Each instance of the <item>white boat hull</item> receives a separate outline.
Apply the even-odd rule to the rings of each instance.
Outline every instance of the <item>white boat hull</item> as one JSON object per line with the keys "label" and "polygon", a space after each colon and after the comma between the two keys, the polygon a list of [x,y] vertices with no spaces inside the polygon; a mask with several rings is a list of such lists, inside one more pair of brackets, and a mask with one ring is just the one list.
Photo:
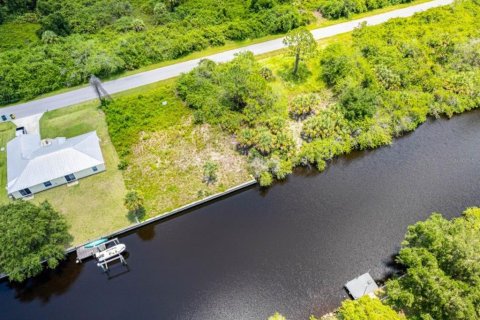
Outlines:
{"label": "white boat hull", "polygon": [[100,252],[95,253],[95,258],[100,262],[102,262],[118,255],[125,251],[126,247],[125,244],[119,244]]}

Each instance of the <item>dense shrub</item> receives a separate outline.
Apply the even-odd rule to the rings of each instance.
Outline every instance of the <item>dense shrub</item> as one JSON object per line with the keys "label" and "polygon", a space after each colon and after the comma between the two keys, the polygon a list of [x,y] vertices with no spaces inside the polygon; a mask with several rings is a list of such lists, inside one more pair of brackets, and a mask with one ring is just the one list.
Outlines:
{"label": "dense shrub", "polygon": [[340,103],[344,110],[344,114],[346,119],[353,121],[354,120],[361,120],[368,117],[372,117],[375,113],[378,102],[377,94],[371,90],[357,87],[349,87],[341,94],[340,99]]}
{"label": "dense shrub", "polygon": [[289,110],[290,115],[293,119],[298,120],[304,119],[309,116],[315,113],[318,106],[320,102],[320,95],[313,93],[311,94],[302,94],[295,97],[293,99],[290,103]]}
{"label": "dense shrub", "polygon": [[346,126],[346,122],[341,113],[336,110],[331,110],[327,109],[321,111],[316,115],[308,119],[304,123],[302,133],[302,138],[308,141],[311,141],[318,138],[322,139],[340,134],[345,130]]}
{"label": "dense shrub", "polygon": [[448,221],[436,212],[430,218],[409,227],[398,256],[397,261],[407,269],[403,277],[388,281],[386,287],[387,303],[406,313],[409,319],[478,319],[480,315],[480,287],[478,281],[480,276],[480,208],[468,208],[461,217]]}
{"label": "dense shrub", "polygon": [[353,14],[360,13],[384,7],[390,5],[410,2],[413,0],[322,0],[318,2],[317,6],[320,11],[324,17],[332,19],[337,19],[343,17],[349,17]]}
{"label": "dense shrub", "polygon": [[260,114],[270,109],[275,101],[271,88],[266,80],[262,77],[260,65],[256,62],[251,52],[239,54],[232,62],[220,65],[208,60],[204,60],[191,72],[182,76],[179,80],[177,86],[178,95],[184,100],[189,107],[197,110],[196,115],[197,121],[208,122],[222,125],[224,128],[228,128],[235,122],[242,120],[248,121],[256,118]]}
{"label": "dense shrub", "polygon": [[338,311],[338,316],[339,320],[399,320],[406,319],[403,315],[399,315],[392,309],[387,305],[383,304],[380,299],[372,298],[368,296],[364,296],[357,300],[345,300],[342,304]]}

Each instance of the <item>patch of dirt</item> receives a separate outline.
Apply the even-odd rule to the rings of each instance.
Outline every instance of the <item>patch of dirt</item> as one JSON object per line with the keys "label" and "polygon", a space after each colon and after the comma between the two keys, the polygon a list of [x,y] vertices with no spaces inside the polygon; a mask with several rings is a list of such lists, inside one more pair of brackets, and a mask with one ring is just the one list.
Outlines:
{"label": "patch of dirt", "polygon": [[303,143],[303,139],[301,138],[301,134],[303,127],[303,123],[302,121],[298,121],[290,120],[288,123],[289,128],[292,133],[293,138],[296,144],[297,149],[301,149],[300,148]]}

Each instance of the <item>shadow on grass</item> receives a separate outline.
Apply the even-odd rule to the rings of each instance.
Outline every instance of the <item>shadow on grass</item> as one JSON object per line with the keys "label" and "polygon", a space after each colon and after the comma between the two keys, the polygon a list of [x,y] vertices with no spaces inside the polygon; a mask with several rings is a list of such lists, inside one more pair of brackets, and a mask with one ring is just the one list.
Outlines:
{"label": "shadow on grass", "polygon": [[308,69],[306,65],[302,63],[300,64],[299,65],[298,70],[296,74],[293,73],[293,66],[289,64],[284,64],[280,70],[279,69],[278,74],[283,81],[295,84],[300,84],[305,82],[312,74]]}
{"label": "shadow on grass", "polygon": [[129,211],[126,216],[129,221],[133,223],[139,223],[145,217],[146,213],[146,212],[145,208],[141,207],[140,209],[134,210]]}

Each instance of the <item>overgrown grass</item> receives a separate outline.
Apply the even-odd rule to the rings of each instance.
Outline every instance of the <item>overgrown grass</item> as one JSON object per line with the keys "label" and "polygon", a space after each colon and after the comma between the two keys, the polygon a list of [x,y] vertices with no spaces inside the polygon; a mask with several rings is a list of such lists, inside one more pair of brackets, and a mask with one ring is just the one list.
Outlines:
{"label": "overgrown grass", "polygon": [[121,172],[117,168],[119,160],[116,151],[111,142],[108,132],[103,112],[98,109],[95,103],[90,103],[73,107],[47,112],[42,118],[40,124],[42,138],[71,137],[96,130],[99,137],[103,155],[106,165],[106,171],[80,180],[78,185],[70,187],[64,185],[36,194],[34,201],[38,203],[47,200],[59,211],[64,215],[71,226],[70,231],[74,238],[73,243],[77,244],[109,233],[130,224],[127,218],[127,212],[123,205],[123,199],[126,193],[126,189]]}
{"label": "overgrown grass", "polygon": [[9,22],[11,23],[0,24],[0,52],[5,50],[18,49],[27,47],[31,45],[40,42],[36,32],[40,27],[38,24],[32,23],[17,23]]}
{"label": "overgrown grass", "polygon": [[[175,80],[168,80],[159,85],[152,85],[142,90],[138,89],[119,96],[106,108],[107,120],[112,141],[128,166],[123,174],[128,188],[141,191],[144,196],[147,217],[157,215],[239,184],[249,179],[245,159],[236,152],[233,138],[211,126],[197,126],[192,121],[192,111],[181,103],[175,94],[174,88]],[[208,160],[218,164],[218,178],[216,182],[208,185],[203,182],[203,166]]]}
{"label": "overgrown grass", "polygon": [[10,122],[0,123],[0,148],[3,150],[0,150],[0,188],[1,186],[0,193],[0,204],[7,203],[9,200],[7,194],[7,192],[5,188],[7,184],[7,159],[6,148],[7,142],[14,138],[15,134],[15,125]]}

